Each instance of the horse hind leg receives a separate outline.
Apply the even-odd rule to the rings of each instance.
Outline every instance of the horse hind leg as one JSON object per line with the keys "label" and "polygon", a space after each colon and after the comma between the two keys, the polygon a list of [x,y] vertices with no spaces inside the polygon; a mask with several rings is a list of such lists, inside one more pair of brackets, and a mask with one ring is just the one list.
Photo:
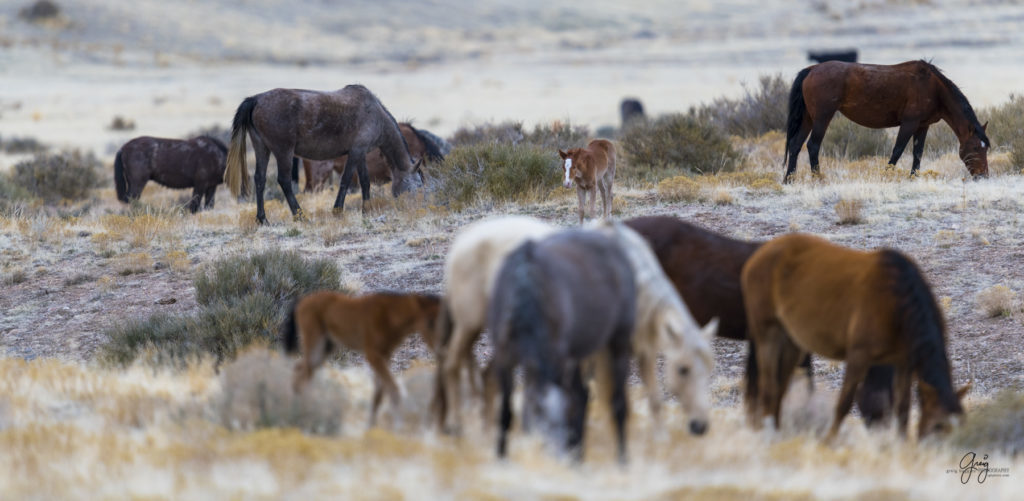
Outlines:
{"label": "horse hind leg", "polygon": [[913,152],[913,162],[911,172],[911,176],[915,176],[919,170],[920,166],[928,130],[928,126],[923,126],[916,131],[913,137],[914,141]]}
{"label": "horse hind leg", "polygon": [[602,201],[603,217],[605,220],[610,219],[610,214],[611,210],[610,203],[611,205],[610,194],[610,187],[606,181],[602,180],[598,185],[598,189],[600,193]]}
{"label": "horse hind leg", "polygon": [[295,157],[293,152],[287,151],[275,151],[274,154],[278,167],[277,177],[278,183],[285,197],[292,215],[296,219],[302,219],[302,210],[297,200],[293,189],[291,171],[292,161]]}
{"label": "horse hind leg", "polygon": [[838,434],[842,421],[849,412],[852,406],[856,393],[858,387],[864,379],[869,367],[863,356],[858,352],[848,352],[843,383],[837,403],[833,422],[826,438],[826,442],[832,442]]}
{"label": "horse hind leg", "polygon": [[577,184],[578,207],[579,224],[582,225],[584,221],[585,212],[586,196],[586,190],[578,185]]}
{"label": "horse hind leg", "polygon": [[371,427],[375,426],[379,407],[383,396],[383,392],[386,391],[393,405],[393,411],[397,419],[400,418],[401,393],[398,388],[396,383],[390,373],[387,366],[387,362],[380,354],[374,353],[366,353],[366,359],[375,375],[375,385],[371,409],[369,425]]}
{"label": "horse hind leg", "polygon": [[825,115],[820,117],[814,121],[807,144],[812,174],[816,175],[820,175],[819,162],[819,154],[821,145],[826,131],[834,115],[834,110]]}
{"label": "horse hind leg", "polygon": [[786,171],[784,175],[783,183],[788,184],[796,170],[799,153],[804,143],[811,132],[811,121],[808,115],[804,117],[801,127],[795,135],[786,146],[787,150],[787,162]]}
{"label": "horse hind leg", "polygon": [[[918,123],[904,122],[899,129],[893,149],[888,164],[891,167],[895,167],[899,159],[902,155],[909,141],[916,133]],[[923,147],[923,140],[922,142],[922,149]]]}
{"label": "horse hind leg", "polygon": [[254,172],[254,186],[256,194],[257,206],[257,220],[259,224],[266,224],[267,220],[265,214],[264,195],[266,183],[266,173],[269,161],[270,150],[257,135],[251,135],[256,162],[256,166]]}
{"label": "horse hind leg", "polygon": [[213,209],[214,207],[216,191],[217,191],[217,185],[213,185],[205,190],[205,209]]}

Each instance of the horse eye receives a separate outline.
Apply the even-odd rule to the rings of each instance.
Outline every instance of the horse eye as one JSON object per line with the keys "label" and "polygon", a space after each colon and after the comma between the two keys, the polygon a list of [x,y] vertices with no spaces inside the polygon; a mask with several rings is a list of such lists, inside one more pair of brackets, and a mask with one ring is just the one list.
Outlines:
{"label": "horse eye", "polygon": [[689,367],[682,366],[684,367],[678,367],[678,374],[681,376],[688,376],[690,371]]}

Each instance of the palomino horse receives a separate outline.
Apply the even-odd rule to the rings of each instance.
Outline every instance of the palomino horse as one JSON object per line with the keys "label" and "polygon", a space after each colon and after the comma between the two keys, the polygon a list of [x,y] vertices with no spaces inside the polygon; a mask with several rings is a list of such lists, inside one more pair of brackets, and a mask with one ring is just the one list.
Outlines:
{"label": "palomino horse", "polygon": [[300,391],[312,377],[314,370],[324,362],[337,344],[362,353],[376,376],[369,425],[375,425],[377,412],[385,390],[396,409],[400,402],[400,392],[388,369],[388,363],[393,352],[404,339],[414,333],[420,333],[431,347],[437,345],[433,339],[434,325],[441,303],[439,296],[421,294],[377,293],[354,297],[331,291],[319,291],[305,296],[295,303],[283,327],[285,352],[294,353],[301,349],[302,359],[296,364],[293,385],[296,392]]}
{"label": "palomino horse", "polygon": [[918,438],[947,429],[951,421],[963,414],[960,399],[968,387],[954,390],[946,348],[946,333],[942,314],[929,287],[917,266],[900,252],[889,249],[867,252],[841,247],[818,237],[802,234],[788,234],[765,243],[750,258],[744,266],[741,279],[751,337],[755,343],[759,369],[760,399],[752,413],[756,425],[764,415],[772,415],[778,428],[781,403],[795,363],[809,351],[833,359],[846,360],[844,380],[827,440],[835,437],[870,366],[877,364],[892,365],[895,371],[894,394],[900,434],[906,434],[912,379],[918,379],[921,403]]}
{"label": "palomino horse", "polygon": [[168,139],[143,136],[129,140],[116,154],[114,165],[114,180],[118,200],[126,203],[139,198],[147,182],[151,180],[170,188],[194,188],[188,207],[193,214],[199,210],[201,200],[205,197],[205,209],[213,208],[217,186],[223,181],[228,148],[218,139],[208,136],[202,136],[187,140]]}
{"label": "palomino horse", "polygon": [[[424,182],[422,170],[417,159],[423,159],[428,162],[439,162],[444,160],[444,154],[440,146],[435,142],[436,136],[428,135],[423,130],[417,129],[407,122],[400,122],[399,127],[409,149],[409,153],[418,164],[413,174],[418,177],[420,185]],[[324,187],[330,178],[330,174],[332,170],[339,174],[343,174],[347,159],[347,154],[335,159],[324,161],[316,161],[303,158],[302,163],[306,181],[303,192],[311,192],[318,191]],[[392,182],[391,166],[379,147],[367,154],[366,164],[371,184],[380,185]],[[294,165],[293,179],[297,184],[297,165]],[[358,185],[353,183],[349,191],[354,190]],[[357,178],[355,182],[358,183],[358,173],[356,173]]]}
{"label": "palomino horse", "polygon": [[564,185],[567,188],[576,183],[578,199],[579,223],[582,224],[584,219],[584,203],[588,192],[590,196],[588,214],[593,217],[596,195],[600,190],[602,201],[604,219],[610,218],[613,199],[612,188],[615,172],[615,150],[613,145],[610,141],[603,139],[596,139],[589,142],[586,148],[574,148],[567,151],[558,150],[559,156],[563,159]]}
{"label": "palomino horse", "polygon": [[[469,371],[472,382],[476,383],[477,367],[471,350],[485,327],[487,308],[500,266],[508,254],[526,240],[540,238],[554,231],[553,227],[537,219],[521,216],[509,216],[478,221],[464,228],[453,240],[444,265],[444,306],[437,324],[439,331],[435,336],[439,344],[438,374],[434,405],[440,429],[458,432],[461,428],[461,371]],[[447,413],[452,412],[452,426],[447,426]]]}
{"label": "palomino horse", "polygon": [[[668,278],[673,284],[697,322],[706,323],[716,317],[721,319],[716,333],[720,337],[736,340],[748,340],[747,321],[740,284],[740,278],[743,265],[762,243],[735,240],[671,216],[651,216],[626,220],[625,224],[636,231],[648,241]],[[868,378],[858,394],[857,404],[867,424],[881,422],[892,406],[891,390],[893,375],[891,366],[873,366],[868,373]],[[753,342],[747,341],[750,345],[746,367],[745,398],[748,403],[758,400],[758,371]],[[810,374],[810,358],[806,357],[801,364]]]}
{"label": "palomino horse", "polygon": [[512,420],[513,373],[516,366],[522,365],[525,383],[523,421],[551,434],[558,443],[563,439],[567,449],[578,460],[582,459],[586,411],[589,397],[580,366],[584,360],[604,352],[609,361],[610,374],[603,377],[611,382],[611,407],[616,426],[619,460],[625,462],[626,452],[625,424],[628,411],[625,390],[631,356],[631,341],[636,305],[635,279],[628,259],[616,242],[594,231],[568,230],[537,241],[527,241],[509,255],[500,269],[488,310],[487,326],[494,345],[493,369],[501,389],[501,408],[499,422],[498,457],[505,457],[507,450],[507,436]]}
{"label": "palomino horse", "polygon": [[637,358],[639,373],[647,391],[652,414],[658,419],[662,396],[656,373],[656,366],[659,354],[663,354],[665,359],[665,383],[680,403],[689,418],[689,431],[698,436],[707,430],[711,405],[710,386],[714,360],[710,340],[717,331],[718,319],[714,318],[701,330],[671,282],[667,278],[657,258],[644,238],[626,225],[606,220],[594,225],[594,229],[610,237],[617,242],[629,260],[634,272],[636,287],[636,318],[633,335],[633,350]]}
{"label": "palomino horse", "polygon": [[246,98],[238,108],[233,121],[231,146],[227,164],[226,178],[234,196],[248,195],[248,170],[245,164],[245,138],[247,133],[251,137],[256,158],[255,180],[257,204],[257,220],[262,224],[266,222],[263,200],[269,156],[272,152],[278,164],[278,181],[293,215],[299,217],[301,209],[295,197],[290,177],[290,167],[295,156],[317,160],[326,160],[349,155],[334,206],[336,213],[343,210],[344,201],[353,173],[359,172],[364,207],[370,196],[369,176],[366,169],[366,154],[379,147],[392,166],[392,192],[395,196],[420,186],[417,177],[410,175],[416,168],[395,120],[377,97],[362,85],[350,85],[340,90],[328,92],[292,89],[275,89]]}
{"label": "palomino horse", "polygon": [[818,157],[820,145],[832,117],[838,111],[855,123],[869,128],[884,128],[900,126],[889,164],[895,166],[910,139],[914,138],[912,176],[918,171],[929,126],[941,120],[946,121],[958,138],[960,145],[959,155],[970,173],[975,178],[988,175],[987,151],[991,143],[985,133],[987,125],[980,124],[970,104],[959,88],[936,67],[926,61],[910,61],[894,65],[875,65],[829,61],[806,68],[799,72],[791,88],[787,126],[786,160],[787,164],[784,182],[789,182],[796,168],[798,154],[809,134],[808,149],[812,173],[819,174]]}

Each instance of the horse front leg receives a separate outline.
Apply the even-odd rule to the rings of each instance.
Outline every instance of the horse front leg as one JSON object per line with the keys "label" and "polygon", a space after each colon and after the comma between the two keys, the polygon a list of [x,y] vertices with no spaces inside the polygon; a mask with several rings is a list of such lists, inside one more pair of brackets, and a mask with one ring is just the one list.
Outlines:
{"label": "horse front leg", "polygon": [[857,388],[864,379],[868,370],[869,366],[863,355],[858,352],[848,353],[843,383],[837,403],[833,422],[827,435],[825,441],[832,442],[838,434],[842,421],[849,412],[852,406],[856,393]]}
{"label": "horse front leg", "polygon": [[207,188],[205,195],[205,209],[213,209],[215,202],[215,198],[217,187],[216,185]]}
{"label": "horse front leg", "polygon": [[925,141],[929,127],[926,125],[918,129],[913,136],[914,141],[913,152],[913,163],[911,171],[911,176],[915,176],[919,170],[924,148]]}
{"label": "horse front leg", "polygon": [[203,196],[203,192],[198,186],[193,188],[192,196],[189,202],[188,207],[190,213],[195,214],[199,210],[200,204]]}
{"label": "horse front leg", "polygon": [[[361,151],[350,151],[339,184],[339,189],[333,209],[333,212],[337,215],[343,214],[345,199],[353,176],[359,169],[359,163],[363,165],[363,170],[365,170],[365,152]],[[368,194],[363,197],[364,209]]]}
{"label": "horse front leg", "polygon": [[256,165],[254,173],[254,182],[256,194],[257,206],[257,217],[258,223],[262,225],[267,223],[265,212],[264,199],[264,194],[266,183],[266,173],[269,161],[270,150],[261,142],[254,138],[253,141],[253,146],[256,158]]}
{"label": "horse front leg", "polygon": [[823,116],[819,119],[815,121],[811,129],[810,137],[807,143],[808,152],[810,160],[812,175],[820,176],[819,163],[819,155],[821,144],[828,126],[834,114],[834,110],[826,116]]}
{"label": "horse front leg", "polygon": [[582,225],[584,221],[584,216],[586,197],[586,190],[577,184],[576,186],[578,199],[578,208],[579,224]]}

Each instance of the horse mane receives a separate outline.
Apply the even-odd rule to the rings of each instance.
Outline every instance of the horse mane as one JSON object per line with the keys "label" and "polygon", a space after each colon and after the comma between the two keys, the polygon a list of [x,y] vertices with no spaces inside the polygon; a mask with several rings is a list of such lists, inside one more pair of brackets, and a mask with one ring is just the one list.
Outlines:
{"label": "horse mane", "polygon": [[981,124],[968,100],[961,90],[937,67],[928,61],[922,60],[919,61],[934,74],[948,89],[951,93],[955,101],[959,104],[964,115],[975,130],[976,135],[987,144],[991,144]]}
{"label": "horse mane", "polygon": [[899,319],[899,331],[908,336],[911,366],[921,380],[935,388],[941,402],[944,407],[951,411],[962,410],[952,385],[950,367],[946,354],[945,327],[943,316],[931,291],[916,265],[901,253],[891,249],[881,250],[881,263],[890,272],[892,292],[896,295],[902,315]]}
{"label": "horse mane", "polygon": [[444,154],[431,136],[426,134],[409,123],[409,126],[417,136],[424,144],[426,151],[426,156],[429,161],[437,161],[439,162],[444,160]]}
{"label": "horse mane", "polygon": [[[346,88],[353,87],[359,88],[373,98],[376,103],[381,107],[393,126],[394,132],[398,137],[401,142],[410,165],[414,163],[407,143],[401,132],[398,122],[379,98],[374,93],[364,86],[359,84],[347,85]],[[394,153],[393,146],[386,141],[378,147],[389,157],[388,151]],[[403,172],[408,172],[403,166],[395,164],[394,167]]]}
{"label": "horse mane", "polygon": [[547,327],[548,317],[543,309],[544,302],[541,296],[540,278],[535,259],[536,242],[527,240],[507,257],[502,271],[512,270],[508,273],[502,273],[503,277],[511,278],[510,290],[511,306],[505,313],[505,317],[499,325],[507,326],[507,336],[517,338],[511,344],[518,352],[517,357],[524,366],[533,365],[542,381],[557,381],[559,376],[556,372],[554,363],[550,359],[551,351],[547,348],[550,337]]}

